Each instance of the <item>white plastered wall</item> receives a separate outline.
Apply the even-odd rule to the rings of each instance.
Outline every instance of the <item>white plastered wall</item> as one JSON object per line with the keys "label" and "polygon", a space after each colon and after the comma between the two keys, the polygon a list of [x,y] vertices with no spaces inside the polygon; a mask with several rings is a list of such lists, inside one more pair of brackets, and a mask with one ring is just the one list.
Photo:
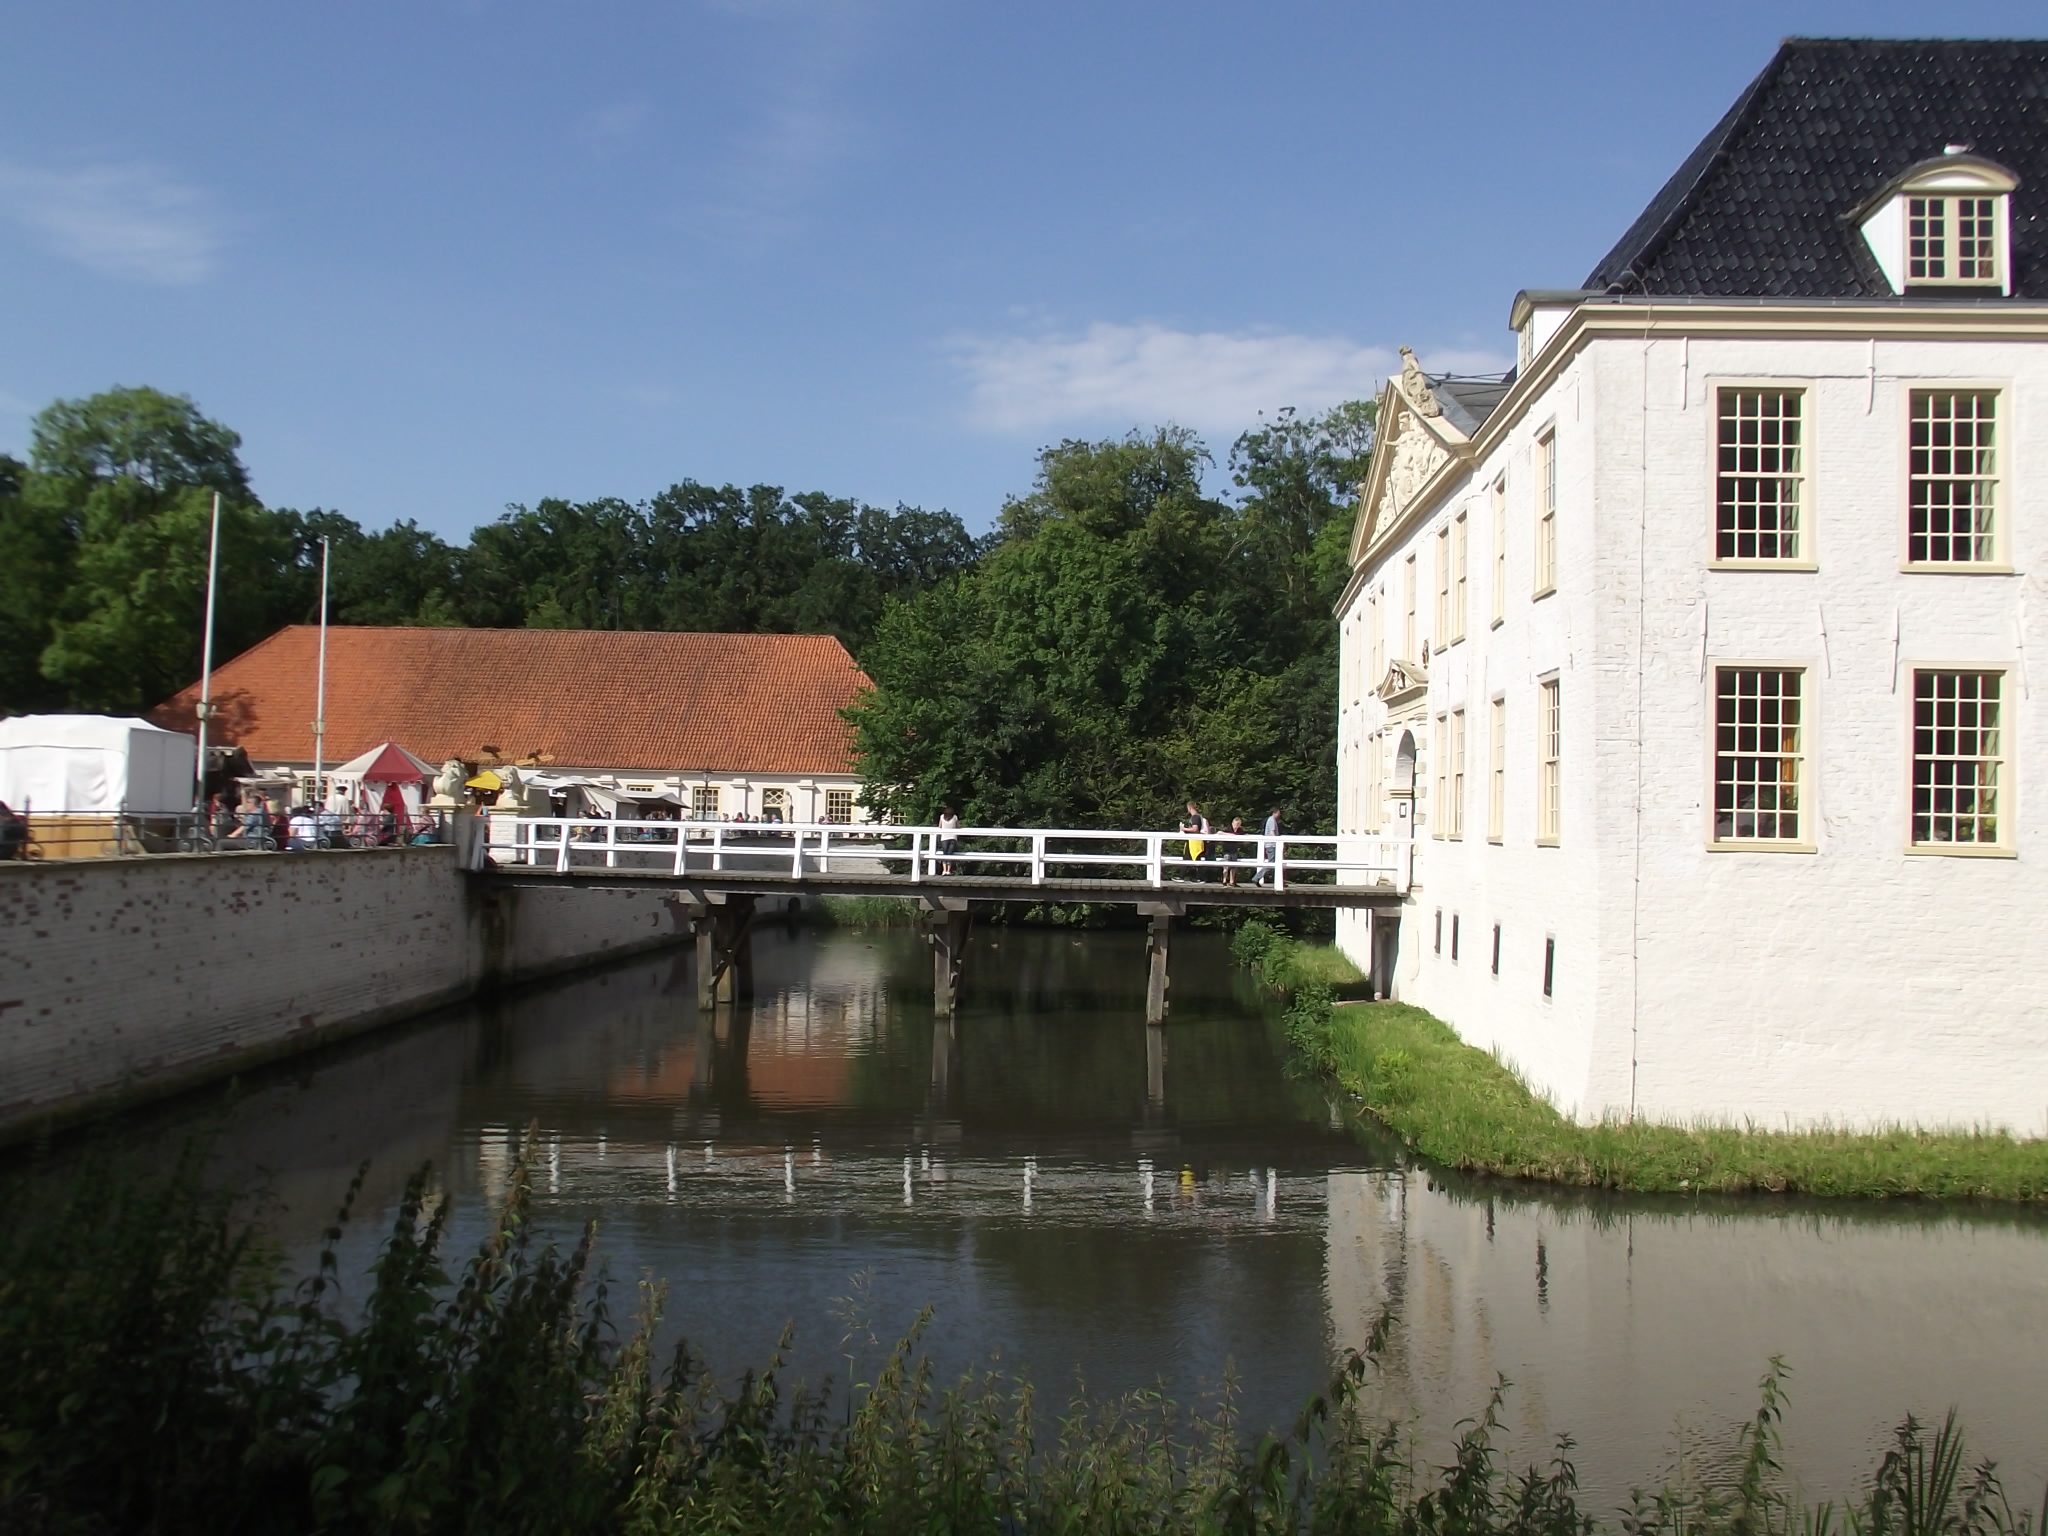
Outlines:
{"label": "white plastered wall", "polygon": [[[1669,337],[1592,340],[1461,487],[1382,560],[1390,571],[1415,547],[1428,569],[1437,521],[1474,497],[1469,638],[1432,659],[1430,711],[1468,709],[1466,837],[1446,843],[1420,828],[1417,890],[1404,916],[1396,991],[1515,1065],[1562,1108],[1588,1119],[1606,1114],[1787,1124],[2001,1125],[2039,1135],[2048,1123],[2048,951],[2035,930],[2048,898],[2028,773],[2048,749],[2023,662],[2048,653],[2037,558],[2048,517],[2048,479],[2028,472],[2042,446],[2031,414],[2048,394],[2048,348],[2026,342]],[[2013,576],[1902,573],[1907,393],[1917,382],[1950,379],[2001,387],[2001,506]],[[1911,677],[1916,661],[2005,667],[2008,859],[1907,854]],[[1765,377],[1807,384],[1811,573],[1711,570],[1713,393],[1721,380]],[[1815,853],[1711,851],[1712,669],[1718,660],[1806,667],[1806,807]],[[1563,687],[1563,829],[1558,849],[1534,847],[1535,681],[1554,667]],[[1530,443],[1554,420],[1559,450],[1559,592],[1530,602]],[[1508,697],[1507,813],[1501,846],[1486,843],[1486,700]],[[1509,472],[1507,621],[1487,629],[1492,533],[1481,494],[1501,466]],[[1370,957],[1365,918],[1339,918],[1339,942],[1361,964]],[[1541,998],[1542,938],[1557,939],[1556,996]],[[1503,925],[1503,974],[1490,974],[1491,926]],[[1339,779],[1364,772],[1357,753],[1343,751]],[[1448,956],[1452,913],[1461,918],[1460,958]],[[1445,912],[1444,954],[1434,952],[1436,910]]]}

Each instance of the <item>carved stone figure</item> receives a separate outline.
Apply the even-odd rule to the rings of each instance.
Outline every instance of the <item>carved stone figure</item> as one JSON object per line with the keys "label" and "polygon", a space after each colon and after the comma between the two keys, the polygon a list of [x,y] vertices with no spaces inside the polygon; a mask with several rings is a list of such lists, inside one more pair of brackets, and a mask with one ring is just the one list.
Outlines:
{"label": "carved stone figure", "polygon": [[1441,407],[1435,397],[1412,349],[1403,346],[1399,349],[1403,362],[1399,385],[1401,391],[1419,415],[1434,417],[1441,415]]}
{"label": "carved stone figure", "polygon": [[430,809],[452,810],[460,807],[459,797],[464,783],[464,769],[460,760],[450,759],[445,762],[433,782],[435,792],[429,803]]}
{"label": "carved stone figure", "polygon": [[1416,492],[1450,455],[1428,430],[1411,421],[1405,424],[1392,447],[1392,458],[1380,505],[1375,517],[1375,530],[1389,526]]}

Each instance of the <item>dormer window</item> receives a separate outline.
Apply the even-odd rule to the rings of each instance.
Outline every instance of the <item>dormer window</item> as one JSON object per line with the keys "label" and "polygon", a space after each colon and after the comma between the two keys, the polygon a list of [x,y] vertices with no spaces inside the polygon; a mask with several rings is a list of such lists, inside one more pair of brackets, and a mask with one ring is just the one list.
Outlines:
{"label": "dormer window", "polygon": [[2012,292],[2008,267],[2010,193],[2018,186],[2018,177],[1995,162],[1967,153],[1962,146],[1951,146],[1944,155],[1909,168],[1860,208],[1856,216],[1862,233],[1893,292],[1966,289]]}
{"label": "dormer window", "polygon": [[1912,197],[1908,199],[1908,284],[1951,282],[1985,284],[1999,281],[1998,240],[2000,197]]}

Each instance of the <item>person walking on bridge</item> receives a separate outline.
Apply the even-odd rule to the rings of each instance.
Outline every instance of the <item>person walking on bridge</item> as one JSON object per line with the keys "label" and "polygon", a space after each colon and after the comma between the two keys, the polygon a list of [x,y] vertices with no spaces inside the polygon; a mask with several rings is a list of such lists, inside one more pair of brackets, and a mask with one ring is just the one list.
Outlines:
{"label": "person walking on bridge", "polygon": [[941,874],[948,877],[954,874],[954,865],[950,860],[957,850],[960,818],[954,806],[948,805],[941,808],[937,824],[939,832],[938,849],[942,859]]}
{"label": "person walking on bridge", "polygon": [[[1186,816],[1179,829],[1187,838],[1187,857],[1193,861],[1200,862],[1207,856],[1209,839],[1213,829],[1195,801],[1189,800],[1186,805]],[[1198,873],[1190,878],[1200,878]]]}
{"label": "person walking on bridge", "polygon": [[1280,808],[1276,806],[1270,809],[1262,830],[1262,835],[1266,840],[1260,846],[1260,869],[1254,877],[1254,884],[1264,885],[1271,883],[1278,864],[1280,848],[1278,840],[1282,834],[1282,821]]}

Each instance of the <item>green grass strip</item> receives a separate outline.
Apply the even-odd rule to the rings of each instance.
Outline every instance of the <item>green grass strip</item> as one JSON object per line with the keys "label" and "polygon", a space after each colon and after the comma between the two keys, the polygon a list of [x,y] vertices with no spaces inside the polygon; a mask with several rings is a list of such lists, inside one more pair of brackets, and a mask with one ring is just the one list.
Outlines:
{"label": "green grass strip", "polygon": [[2048,1199],[2048,1141],[1989,1131],[1933,1132],[1896,1128],[1867,1133],[1828,1129],[1788,1132],[1745,1126],[1610,1120],[1584,1126],[1559,1113],[1495,1055],[1464,1043],[1448,1025],[1421,1009],[1398,1003],[1338,1005],[1299,943],[1278,935],[1247,934],[1257,925],[1247,924],[1235,944],[1238,959],[1292,995],[1286,1022],[1294,1050],[1426,1160],[1461,1171],[1644,1193],[1778,1193],[1877,1199],[1914,1197],[2032,1202]]}

